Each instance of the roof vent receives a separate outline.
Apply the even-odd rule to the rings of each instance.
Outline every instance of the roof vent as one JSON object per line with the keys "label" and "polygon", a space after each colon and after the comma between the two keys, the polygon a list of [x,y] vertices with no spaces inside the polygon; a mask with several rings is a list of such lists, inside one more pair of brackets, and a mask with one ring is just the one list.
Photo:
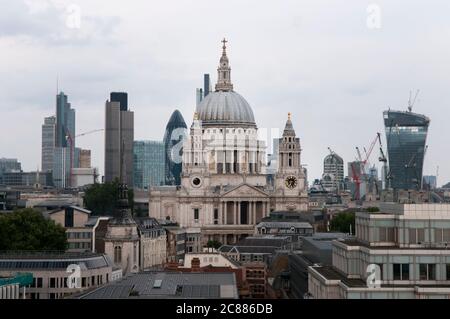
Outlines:
{"label": "roof vent", "polygon": [[161,288],[162,284],[162,280],[158,279],[154,281],[153,288]]}

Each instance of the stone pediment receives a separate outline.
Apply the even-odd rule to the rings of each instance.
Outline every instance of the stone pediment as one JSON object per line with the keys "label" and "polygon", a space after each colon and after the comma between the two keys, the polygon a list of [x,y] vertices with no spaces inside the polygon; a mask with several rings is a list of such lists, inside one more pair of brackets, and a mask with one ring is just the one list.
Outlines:
{"label": "stone pediment", "polygon": [[269,197],[269,195],[263,191],[253,186],[246,184],[242,184],[234,188],[225,192],[222,196],[224,198],[239,197],[252,198],[265,198]]}

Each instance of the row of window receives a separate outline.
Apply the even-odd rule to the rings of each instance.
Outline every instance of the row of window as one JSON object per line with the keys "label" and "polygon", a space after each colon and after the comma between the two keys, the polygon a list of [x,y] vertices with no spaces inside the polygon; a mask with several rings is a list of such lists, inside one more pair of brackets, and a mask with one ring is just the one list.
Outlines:
{"label": "row of window", "polygon": [[[378,231],[378,242],[398,242],[398,230],[393,227],[379,227],[375,230]],[[418,244],[430,241],[425,238],[425,228],[409,228],[404,230],[408,233],[408,244]],[[450,229],[436,228],[434,230],[434,243],[450,242]],[[375,238],[369,238],[369,227],[367,226],[357,225],[357,236],[361,238],[366,241],[373,241]]]}
{"label": "row of window", "polygon": [[[405,264],[393,264],[393,280],[411,280],[410,268],[410,264],[403,263]],[[432,264],[420,263],[419,266],[419,280],[436,280],[436,264]],[[450,264],[446,264],[446,279],[450,281]],[[383,274],[381,272],[381,278],[383,278]],[[379,269],[382,269],[381,265]]]}
{"label": "row of window", "polygon": [[66,235],[67,235],[67,239],[88,239],[92,237],[92,233],[90,232],[67,232]]}
{"label": "row of window", "polygon": [[[103,284],[104,280],[102,275],[95,275],[97,276],[83,277],[81,279],[81,284],[82,288],[85,288],[91,286],[99,285]],[[67,281],[67,277],[49,277],[47,283],[49,288],[68,288]],[[43,288],[43,279],[44,278],[40,277],[33,278],[33,282],[31,287],[36,288]],[[106,274],[106,282],[110,281],[109,280],[109,274]]]}
{"label": "row of window", "polygon": [[68,244],[68,248],[71,249],[83,249],[90,250],[91,248],[91,243],[89,242],[69,242]]}

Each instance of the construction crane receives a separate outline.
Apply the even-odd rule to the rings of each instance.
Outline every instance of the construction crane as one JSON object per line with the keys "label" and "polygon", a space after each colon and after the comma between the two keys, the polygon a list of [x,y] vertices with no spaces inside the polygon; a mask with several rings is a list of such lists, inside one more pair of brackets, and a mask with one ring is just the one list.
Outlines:
{"label": "construction crane", "polygon": [[420,91],[421,90],[417,90],[414,98],[412,102],[411,100],[412,96],[412,91],[410,91],[410,94],[408,102],[408,111],[411,112],[412,112],[412,109],[415,103],[417,97]]}
{"label": "construction crane", "polygon": [[[74,145],[73,138],[71,135],[69,130],[67,130],[66,133],[66,140],[69,142],[70,146],[70,184],[72,187],[73,183],[73,170],[74,150]],[[103,129],[95,129],[97,130],[93,130],[85,132],[84,132],[75,136],[75,138],[91,134],[97,132],[105,130]]]}
{"label": "construction crane", "polygon": [[93,130],[82,133],[75,136],[75,137],[79,137],[91,134],[96,132],[103,131],[105,130],[103,129],[95,129],[97,130]]}

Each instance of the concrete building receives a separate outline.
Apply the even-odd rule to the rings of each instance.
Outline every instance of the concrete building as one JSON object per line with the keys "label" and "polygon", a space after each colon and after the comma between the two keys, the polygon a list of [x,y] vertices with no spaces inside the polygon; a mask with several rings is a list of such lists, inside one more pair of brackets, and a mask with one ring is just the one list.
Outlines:
{"label": "concrete building", "polygon": [[110,182],[119,177],[121,153],[123,152],[126,172],[124,172],[127,178],[126,183],[132,187],[133,183],[133,152],[134,130],[134,113],[128,109],[127,94],[120,92],[111,92],[110,101],[106,101],[105,112],[105,182]]}
{"label": "concrete building", "polygon": [[85,149],[80,149],[79,158],[79,168],[91,168],[91,150]]}
{"label": "concrete building", "polygon": [[77,188],[79,188],[88,185],[94,184],[95,181],[96,171],[94,168],[73,168],[72,171],[72,187]]}
{"label": "concrete building", "polygon": [[53,180],[51,171],[45,172],[34,171],[30,172],[8,172],[1,174],[0,172],[0,185],[2,185],[13,188],[20,188],[27,187],[32,188],[49,187],[53,187]]}
{"label": "concrete building", "polygon": [[201,228],[203,246],[211,239],[224,243],[235,243],[241,238],[254,234],[254,226],[272,210],[307,210],[308,203],[304,172],[300,160],[301,149],[300,140],[296,135],[289,115],[280,141],[278,170],[274,179],[274,186],[267,184],[265,145],[264,141],[258,140],[258,130],[252,109],[246,100],[232,88],[229,62],[224,44],[218,68],[218,79],[215,91],[208,94],[199,105],[196,110],[188,139],[184,143],[182,160],[181,183],[180,187],[151,187],[149,193],[149,215],[157,219],[168,219],[178,222],[181,227],[190,228]]}
{"label": "concrete building", "polygon": [[0,185],[0,211],[9,211],[13,210],[18,207],[18,203],[20,199],[20,191],[16,190],[6,187],[1,187]]}
{"label": "concrete building", "polygon": [[128,276],[119,281],[112,283],[88,293],[83,294],[77,298],[84,299],[238,299],[238,293],[235,274],[232,272],[195,272],[191,273],[169,272],[144,272]]}
{"label": "concrete building", "polygon": [[0,158],[0,175],[4,173],[13,172],[20,172],[22,171],[21,166],[21,164],[17,159],[13,158]]}
{"label": "concrete building", "polygon": [[167,259],[167,237],[166,232],[155,219],[147,217],[142,217],[140,218],[134,218],[138,226],[138,231],[140,239],[140,269],[147,270],[155,266],[160,266],[166,263]]}
{"label": "concrete building", "polygon": [[[33,282],[25,289],[25,299],[61,299],[77,293],[103,285],[115,279],[121,277],[121,270],[114,267],[110,260],[105,255],[90,253],[70,253],[58,252],[20,251],[18,252],[11,251],[0,253],[0,277],[11,277],[18,273],[32,273]],[[69,265],[79,266],[79,287],[70,288],[68,284],[68,278],[71,274],[68,270]]]}
{"label": "concrete building", "polygon": [[381,203],[379,213],[360,212],[356,214],[356,237],[352,239],[346,239],[333,242],[332,266],[315,266],[309,267],[309,292],[312,298],[320,299],[325,298],[366,299],[406,299],[450,298],[450,253],[448,246],[450,239],[450,204],[415,204]]}
{"label": "concrete building", "polygon": [[231,259],[244,265],[254,262],[263,262],[267,265],[270,265],[274,257],[277,250],[289,250],[290,245],[290,241],[289,237],[283,237],[277,236],[266,235],[262,236],[257,236],[247,237],[235,244],[231,245],[223,245],[217,250],[221,253]]}
{"label": "concrete building", "polygon": [[17,273],[13,275],[4,276],[0,277],[0,300],[5,299],[26,299],[26,289],[33,284],[33,275],[30,273]]}
{"label": "concrete building", "polygon": [[134,188],[147,190],[151,186],[160,186],[165,184],[165,149],[163,141],[134,141],[134,145],[133,149],[134,155]]}
{"label": "concrete building", "polygon": [[342,158],[334,152],[332,152],[324,158],[323,167],[322,184],[326,191],[338,193],[340,191],[344,189],[344,162]]}
{"label": "concrete building", "polygon": [[68,245],[67,250],[69,252],[96,252],[96,233],[100,220],[109,220],[109,217],[91,217],[91,213],[90,211],[77,206],[65,206],[43,213],[46,215],[52,220],[66,229],[66,233]]}

